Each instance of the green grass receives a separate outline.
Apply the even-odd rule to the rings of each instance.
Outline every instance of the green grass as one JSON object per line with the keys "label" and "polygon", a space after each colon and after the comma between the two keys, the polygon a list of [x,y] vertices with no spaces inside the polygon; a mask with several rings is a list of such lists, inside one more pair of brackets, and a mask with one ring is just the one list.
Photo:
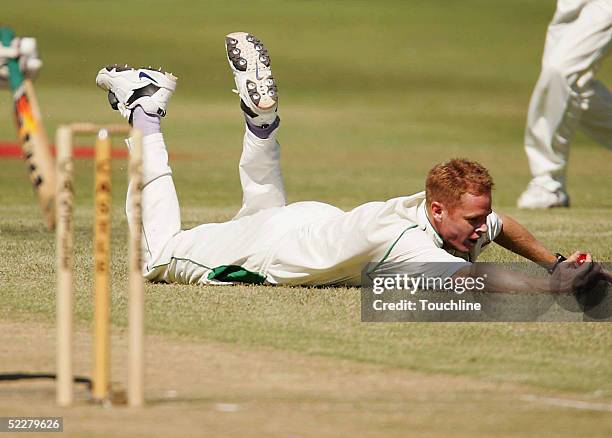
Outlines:
{"label": "green grass", "polygon": [[[237,14],[235,4],[218,2],[94,1],[32,1],[3,5],[3,19],[19,33],[37,35],[45,64],[36,85],[49,135],[60,122],[76,121],[118,122],[120,116],[108,110],[105,95],[94,87],[94,75],[101,65],[116,62],[163,65],[181,77],[163,127],[172,152],[185,158],[173,161],[174,176],[183,208],[183,227],[188,228],[203,222],[229,219],[239,206],[241,197],[236,167],[240,151],[242,123],[222,47],[224,33],[246,29],[260,36],[270,49],[281,96],[283,167],[290,201],[315,199],[350,208],[367,201],[410,194],[422,189],[424,173],[436,162],[456,156],[473,157],[489,167],[496,181],[495,208],[515,216],[555,251],[590,249],[598,260],[612,260],[612,193],[611,152],[579,134],[572,148],[569,177],[573,208],[567,211],[526,212],[514,210],[515,200],[528,181],[527,163],[521,145],[529,95],[537,77],[546,24],[552,13],[553,2],[422,1],[344,2],[253,2],[248,14]],[[526,382],[540,387],[585,392],[599,390],[612,395],[611,338],[609,324],[360,324],[358,289],[323,289],[147,285],[147,329],[153,332],[324,355],[424,371],[476,376],[494,380]],[[3,160],[0,176],[0,317],[52,321],[54,310],[54,236],[44,230],[21,160]],[[77,161],[76,271],[77,317],[83,324],[90,320],[92,184],[90,161]],[[125,160],[114,166],[113,323],[124,326],[126,301],[126,222],[124,216]],[[0,100],[0,140],[14,140],[9,96],[6,92]],[[484,254],[487,260],[515,261],[516,257],[495,247]],[[599,76],[609,81],[612,75],[605,65]]]}

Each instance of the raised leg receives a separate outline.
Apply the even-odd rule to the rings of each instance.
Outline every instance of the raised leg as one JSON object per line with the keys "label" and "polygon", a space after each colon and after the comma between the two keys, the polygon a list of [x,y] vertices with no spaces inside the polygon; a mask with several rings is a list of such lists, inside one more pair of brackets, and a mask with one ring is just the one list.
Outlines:
{"label": "raised leg", "polygon": [[253,35],[243,32],[235,32],[226,36],[227,58],[235,80],[237,91],[240,97],[240,106],[244,113],[246,125],[242,154],[239,167],[240,179],[243,191],[243,199],[242,206],[235,218],[251,215],[263,209],[284,206],[286,201],[284,187],[280,165],[280,146],[276,138],[277,129],[280,123],[278,115],[278,100],[277,87],[270,68],[271,63],[268,51],[262,42]]}
{"label": "raised leg", "polygon": [[[97,85],[108,92],[108,99],[112,108],[119,111],[126,118],[142,133],[143,154],[142,225],[143,264],[146,271],[149,265],[155,261],[170,238],[180,231],[180,210],[170,168],[168,164],[168,156],[160,125],[160,119],[165,116],[167,104],[176,87],[177,77],[163,71],[146,68],[136,69],[126,66],[113,65],[101,69],[96,78]],[[126,209],[129,218],[133,215],[129,210],[135,189],[130,185],[128,189]],[[131,148],[130,139],[127,146]]]}
{"label": "raised leg", "polygon": [[[159,117],[145,113],[139,106],[133,113],[133,123],[135,128],[146,134],[143,138],[143,167],[142,212],[142,234],[143,262],[146,268],[156,260],[167,242],[180,231],[181,224],[179,203],[172,177],[172,173],[168,163],[168,155],[163,136],[159,128]],[[126,206],[126,212],[129,218],[132,213],[129,209],[131,205],[131,198],[134,194],[134,187],[130,184],[127,195]],[[156,132],[151,132],[156,124],[158,128]]]}

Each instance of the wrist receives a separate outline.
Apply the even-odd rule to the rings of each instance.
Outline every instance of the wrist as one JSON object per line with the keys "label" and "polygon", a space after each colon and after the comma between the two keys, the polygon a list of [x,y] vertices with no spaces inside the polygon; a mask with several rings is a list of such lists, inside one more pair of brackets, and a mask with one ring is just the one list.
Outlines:
{"label": "wrist", "polygon": [[567,258],[561,254],[560,253],[556,253],[554,254],[555,258],[555,261],[547,267],[547,271],[552,275],[554,271],[555,271],[559,264],[567,260]]}

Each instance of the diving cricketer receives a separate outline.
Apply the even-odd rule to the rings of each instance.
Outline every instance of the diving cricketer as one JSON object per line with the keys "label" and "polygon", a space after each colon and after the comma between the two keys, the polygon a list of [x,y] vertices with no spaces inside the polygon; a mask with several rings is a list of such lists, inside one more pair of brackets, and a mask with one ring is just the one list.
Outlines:
{"label": "diving cricketer", "polygon": [[[491,209],[493,180],[484,166],[470,160],[456,159],[437,165],[428,173],[424,192],[380,202],[370,202],[347,212],[322,202],[297,202],[287,206],[280,167],[280,147],[277,138],[279,124],[277,84],[272,75],[268,50],[259,39],[249,33],[237,32],[228,35],[225,40],[227,58],[234,77],[246,126],[239,171],[243,192],[242,208],[232,220],[222,223],[207,223],[188,230],[181,230],[180,210],[160,121],[166,114],[167,103],[176,88],[177,78],[161,70],[112,65],[101,69],[96,78],[97,85],[107,91],[110,104],[143,133],[144,163],[143,213],[144,275],[150,281],[190,284],[258,283],[262,284],[307,286],[360,285],[362,270],[371,262],[381,269],[409,261],[415,275],[453,277],[482,275],[474,261],[492,241],[547,268],[557,279],[555,292],[569,292],[607,275],[587,252],[576,252],[567,258],[549,251],[516,221]],[[551,289],[551,281],[539,281],[520,275],[507,275],[492,288],[500,290],[533,291],[545,292]],[[585,257],[585,263],[577,263],[578,257]]]}

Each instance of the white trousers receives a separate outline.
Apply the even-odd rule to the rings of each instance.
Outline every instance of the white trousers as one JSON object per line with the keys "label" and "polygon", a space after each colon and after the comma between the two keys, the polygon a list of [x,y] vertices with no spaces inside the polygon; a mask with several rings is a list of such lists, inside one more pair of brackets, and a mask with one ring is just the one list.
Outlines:
{"label": "white trousers", "polygon": [[[227,283],[233,281],[260,282],[266,281],[275,284],[332,284],[338,282],[359,284],[361,267],[379,253],[378,247],[364,249],[353,244],[363,235],[362,227],[349,225],[356,223],[369,223],[363,218],[376,218],[378,206],[347,213],[333,206],[318,202],[300,202],[285,206],[285,196],[280,166],[280,148],[274,133],[267,139],[259,139],[247,129],[245,133],[239,171],[243,192],[242,206],[235,218],[229,222],[204,224],[189,230],[181,230],[180,209],[162,133],[143,137],[143,177],[144,181],[142,209],[143,273],[148,280],[189,284]],[[131,185],[128,189],[127,202],[129,207],[133,189]],[[390,230],[395,236],[399,231]],[[127,216],[132,216],[128,207]]]}
{"label": "white trousers", "polygon": [[[144,181],[142,206],[143,274],[148,280],[189,284],[201,284],[239,282],[263,282],[288,285],[360,285],[363,268],[369,263],[386,259],[395,262],[415,259],[421,263],[433,261],[455,262],[456,258],[439,248],[418,224],[418,209],[424,200],[424,194],[361,205],[348,212],[324,203],[308,201],[286,205],[280,165],[280,148],[274,133],[267,139],[260,139],[246,129],[239,167],[243,196],[242,207],[235,218],[227,222],[203,224],[188,230],[181,230],[180,209],[162,133],[143,137],[143,177]],[[129,207],[133,188],[129,186],[127,203]]]}
{"label": "white trousers", "polygon": [[608,147],[612,147],[612,95],[603,83],[594,79],[598,65],[608,52],[612,38],[612,0],[558,0],[555,14],[548,28],[540,76],[533,92],[529,106],[525,136],[525,148],[532,175],[537,182],[551,191],[565,187],[565,173],[573,134],[578,127],[593,138]]}
{"label": "white trousers", "polygon": [[[172,176],[172,172],[168,162],[168,155],[163,135],[159,133],[143,137],[143,182],[142,223],[143,261],[146,272],[151,271],[153,264],[160,260],[164,251],[168,252],[168,243],[172,240],[198,239],[196,236],[188,236],[189,232],[181,231],[180,207]],[[259,211],[285,205],[285,195],[280,167],[280,148],[274,132],[268,139],[259,139],[247,129],[245,133],[239,168],[240,179],[243,190],[243,202],[240,210],[234,219],[250,216]],[[131,184],[128,188],[126,207],[127,217],[131,217],[130,207],[133,188]]]}

